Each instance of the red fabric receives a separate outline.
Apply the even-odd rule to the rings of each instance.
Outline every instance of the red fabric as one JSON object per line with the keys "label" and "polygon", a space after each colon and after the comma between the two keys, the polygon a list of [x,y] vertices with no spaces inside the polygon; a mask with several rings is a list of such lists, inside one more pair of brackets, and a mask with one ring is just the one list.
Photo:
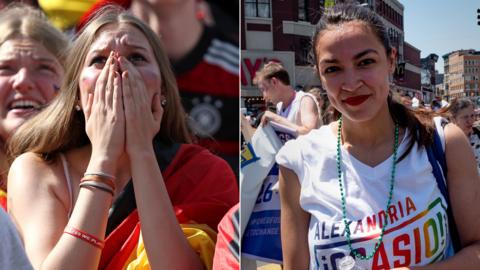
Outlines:
{"label": "red fabric", "polygon": [[229,73],[219,66],[208,63],[203,60],[190,71],[176,75],[178,86],[181,91],[185,90],[189,92],[228,97],[238,97],[239,95],[238,87],[239,83],[239,78],[238,74]]}
{"label": "red fabric", "polygon": [[6,194],[0,194],[0,205],[6,212],[7,210],[7,199]]}
{"label": "red fabric", "polygon": [[[239,211],[239,203],[229,210],[222,220],[218,226],[218,231],[217,240],[215,248],[215,252],[213,264],[213,270],[239,270],[239,261],[231,251],[232,245],[234,245],[238,250],[238,243],[239,235],[235,236],[235,232],[239,230],[235,227],[232,221],[235,212]],[[233,242],[238,241],[235,243]]]}
{"label": "red fabric", "polygon": [[233,172],[227,163],[223,160],[212,154],[204,148],[196,145],[182,145],[177,154],[171,163],[163,173],[168,193],[177,214],[181,222],[186,221],[184,219],[198,223],[204,223],[208,225],[212,228],[216,228],[220,220],[229,209],[239,201],[238,188]]}
{"label": "red fabric", "polygon": [[231,155],[238,155],[240,152],[240,147],[238,142],[236,141],[219,140],[205,139],[199,139],[196,143],[210,150],[215,153],[221,153]]}
{"label": "red fabric", "polygon": [[[182,145],[173,160],[163,173],[167,189],[179,223],[194,222],[208,225],[212,228],[216,228],[220,220],[229,209],[238,202],[238,190],[234,174],[226,162],[212,154],[208,150],[196,145]],[[102,253],[99,269],[105,269],[112,270],[121,269],[138,243],[139,235],[139,220],[137,211],[133,211],[106,239],[105,247]]]}
{"label": "red fabric", "polygon": [[97,11],[104,6],[111,4],[117,5],[121,6],[126,9],[130,7],[131,3],[131,0],[98,0],[88,11],[83,14],[78,23],[76,27],[77,32],[83,28],[88,22],[92,15]]}
{"label": "red fabric", "polygon": [[[128,258],[138,242],[139,236],[139,219],[137,210],[135,210],[109,235],[105,241],[105,246],[102,252],[101,261],[100,259],[99,269],[121,269],[123,265]],[[136,231],[138,226],[138,232]],[[117,267],[119,268],[112,268]]]}

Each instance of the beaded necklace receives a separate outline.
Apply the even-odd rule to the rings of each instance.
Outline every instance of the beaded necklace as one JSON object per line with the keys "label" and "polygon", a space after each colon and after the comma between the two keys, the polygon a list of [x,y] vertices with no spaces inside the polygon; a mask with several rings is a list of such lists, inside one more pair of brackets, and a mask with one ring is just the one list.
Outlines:
{"label": "beaded necklace", "polygon": [[[368,260],[372,258],[376,252],[383,241],[383,236],[386,228],[388,217],[388,210],[390,206],[393,193],[394,184],[395,180],[395,173],[397,157],[398,139],[399,127],[398,123],[395,123],[395,131],[393,153],[393,161],[391,174],[389,195],[385,212],[385,225],[382,226],[381,230],[380,237],[375,245],[374,249],[371,253],[366,256],[362,255],[352,248],[350,227],[349,229],[346,214],[346,196],[344,190],[345,180],[344,178],[342,182],[341,159],[341,141],[342,119],[341,115],[338,122],[337,151],[336,159],[338,178],[341,196],[343,220],[345,225],[346,235],[348,245],[351,253],[353,256],[362,260]],[[345,258],[349,264],[354,262],[353,258],[349,256]]]}

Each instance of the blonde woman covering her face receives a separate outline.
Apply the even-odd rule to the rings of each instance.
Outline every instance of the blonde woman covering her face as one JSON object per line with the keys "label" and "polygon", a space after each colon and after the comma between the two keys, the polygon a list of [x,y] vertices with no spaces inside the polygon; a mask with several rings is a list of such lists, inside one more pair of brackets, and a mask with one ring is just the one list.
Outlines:
{"label": "blonde woman covering her face", "polygon": [[[145,24],[127,13],[110,6],[100,11],[78,35],[69,54],[65,83],[59,97],[40,114],[24,125],[12,139],[9,150],[15,158],[9,176],[9,195],[10,213],[15,219],[25,244],[26,251],[35,269],[103,269],[129,266],[130,254],[137,254],[133,248],[126,251],[118,245],[118,241],[130,247],[130,238],[143,240],[144,250],[137,255],[145,259],[148,253],[148,264],[151,269],[200,269],[209,264],[204,255],[199,257],[189,244],[179,223],[201,223],[210,226],[204,232],[211,231],[228,209],[238,201],[238,193],[233,173],[226,163],[200,147],[187,144],[190,140],[185,126],[185,117],[168,60],[158,38]],[[131,236],[127,239],[121,238],[124,233]]]}

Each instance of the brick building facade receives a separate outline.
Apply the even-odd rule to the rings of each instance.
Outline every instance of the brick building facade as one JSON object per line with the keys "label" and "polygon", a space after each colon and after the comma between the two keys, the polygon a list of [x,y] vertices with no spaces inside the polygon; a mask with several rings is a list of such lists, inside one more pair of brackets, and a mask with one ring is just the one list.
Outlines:
{"label": "brick building facade", "polygon": [[[315,0],[284,0],[280,1],[270,0],[241,0],[241,85],[242,105],[247,101],[262,102],[261,94],[252,83],[255,72],[261,68],[266,62],[273,60],[281,62],[289,72],[291,78],[292,87],[299,89],[307,89],[311,87],[319,87],[320,83],[314,69],[311,52],[311,38],[315,30],[315,26],[322,14],[323,8],[335,1]],[[412,96],[419,95],[421,87],[420,78],[420,51],[404,41],[403,22],[403,6],[398,0],[365,0],[363,5],[367,5],[381,16],[393,45],[397,48],[398,55],[397,64],[397,70],[393,79],[396,91],[408,93]]]}
{"label": "brick building facade", "polygon": [[467,50],[459,50],[451,52],[443,56],[444,62],[444,88],[449,98],[469,97],[477,103],[480,103],[480,91],[479,87],[480,83],[480,51],[471,49]]}

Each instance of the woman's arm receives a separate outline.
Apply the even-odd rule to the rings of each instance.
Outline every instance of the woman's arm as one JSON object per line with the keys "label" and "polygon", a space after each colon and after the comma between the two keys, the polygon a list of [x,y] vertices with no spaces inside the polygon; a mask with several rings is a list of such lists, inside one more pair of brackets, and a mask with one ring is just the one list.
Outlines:
{"label": "woman's arm", "polygon": [[202,264],[198,256],[190,246],[180,227],[175,215],[171,201],[167,192],[163,177],[158,166],[153,149],[149,152],[139,152],[130,154],[132,175],[138,212],[141,224],[141,228],[146,250],[152,269],[203,269]]}
{"label": "woman's arm", "polygon": [[280,166],[279,180],[281,208],[281,237],[283,258],[284,270],[297,269],[308,269],[309,265],[308,234],[308,230],[310,215],[301,208],[299,203],[300,193],[300,184],[297,175],[291,170],[284,167]]}
{"label": "woman's arm", "polygon": [[65,180],[61,175],[62,170],[55,170],[54,166],[46,163],[38,156],[31,153],[21,155],[15,160],[10,170],[8,184],[8,202],[9,212],[17,226],[24,243],[27,255],[35,269],[72,269],[93,270],[98,268],[101,250],[86,242],[70,235],[63,233],[67,224],[103,240],[107,221],[108,209],[111,203],[111,195],[105,192],[97,190],[81,189],[70,220],[68,218],[68,211],[70,207],[68,191]]}
{"label": "woman's arm", "polygon": [[126,151],[129,156],[137,207],[141,224],[141,229],[147,255],[152,269],[183,269],[187,270],[202,269],[202,263],[186,239],[176,218],[171,201],[167,192],[163,177],[157,163],[152,143],[154,137],[159,131],[163,114],[163,109],[160,104],[160,90],[151,97],[146,88],[140,75],[134,66],[124,57],[119,57],[122,74],[122,85],[126,124]]}
{"label": "woman's arm", "polygon": [[460,269],[465,270],[472,269],[478,269],[480,264],[480,213],[477,206],[480,205],[480,181],[473,152],[463,132],[456,125],[450,124],[445,127],[445,133],[446,147],[445,151],[448,170],[447,183],[453,215],[455,220],[462,246],[462,250],[452,257],[444,261],[429,266],[414,268],[415,269],[433,269],[437,270],[448,269]]}

